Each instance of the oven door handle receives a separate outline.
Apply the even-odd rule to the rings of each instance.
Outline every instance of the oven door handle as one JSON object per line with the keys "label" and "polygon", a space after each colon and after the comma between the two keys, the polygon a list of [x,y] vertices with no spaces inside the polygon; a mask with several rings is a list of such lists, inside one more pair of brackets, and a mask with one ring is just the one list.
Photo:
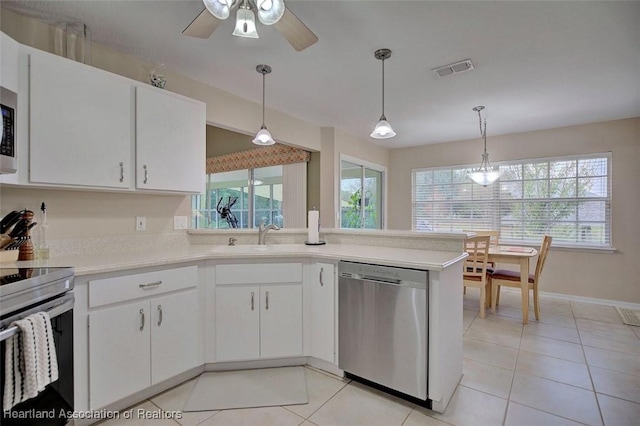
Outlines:
{"label": "oven door handle", "polygon": [[[75,300],[73,293],[67,293],[66,296],[57,301],[58,303],[50,307],[45,312],[49,313],[50,318],[54,318],[73,309]],[[0,342],[5,340],[12,336],[18,334],[20,330],[16,325],[0,331]],[[12,322],[24,318],[29,315],[42,311],[42,307],[37,307],[22,313],[10,321]]]}

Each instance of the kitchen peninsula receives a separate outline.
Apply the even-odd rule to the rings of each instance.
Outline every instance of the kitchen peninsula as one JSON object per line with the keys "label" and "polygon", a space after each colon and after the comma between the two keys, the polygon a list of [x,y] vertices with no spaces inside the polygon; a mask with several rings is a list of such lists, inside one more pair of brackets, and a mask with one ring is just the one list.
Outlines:
{"label": "kitchen peninsula", "polygon": [[[203,371],[308,364],[335,374],[343,373],[338,369],[338,286],[337,265],[339,260],[428,271],[428,396],[434,411],[443,412],[462,375],[462,290],[461,263],[466,256],[463,249],[464,234],[327,230],[322,235],[328,244],[319,246],[303,245],[307,230],[284,230],[268,233],[266,245],[258,245],[255,230],[219,230],[196,230],[148,238],[138,244],[135,251],[107,250],[97,251],[91,248],[92,242],[69,244],[67,254],[60,249],[59,254],[46,261],[20,262],[17,267],[73,265],[76,273],[74,322],[75,394],[76,410],[121,409],[195,376]],[[263,293],[268,293],[273,302],[272,312],[279,316],[276,324],[249,317],[262,308]],[[237,239],[236,246],[227,246],[229,238]],[[109,242],[121,246],[122,241]]]}

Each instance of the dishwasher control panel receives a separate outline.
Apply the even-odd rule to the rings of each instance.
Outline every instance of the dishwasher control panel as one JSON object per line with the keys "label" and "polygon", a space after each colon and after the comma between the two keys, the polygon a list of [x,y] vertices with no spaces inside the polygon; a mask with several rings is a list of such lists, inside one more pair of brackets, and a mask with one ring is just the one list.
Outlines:
{"label": "dishwasher control panel", "polygon": [[428,271],[413,269],[402,268],[380,265],[343,261],[339,262],[338,273],[339,277],[367,280],[375,281],[418,288],[426,288],[427,285]]}

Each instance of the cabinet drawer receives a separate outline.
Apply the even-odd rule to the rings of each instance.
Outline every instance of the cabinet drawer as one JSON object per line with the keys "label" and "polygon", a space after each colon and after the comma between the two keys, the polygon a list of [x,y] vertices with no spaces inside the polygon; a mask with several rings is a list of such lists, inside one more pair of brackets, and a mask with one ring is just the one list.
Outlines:
{"label": "cabinet drawer", "polygon": [[272,264],[245,264],[219,265],[215,267],[216,281],[216,285],[235,284],[257,284],[280,283],[293,283],[302,281],[302,263],[274,263]]}
{"label": "cabinet drawer", "polygon": [[89,307],[93,307],[150,296],[152,296],[173,291],[197,286],[198,281],[197,266],[186,267],[170,269],[130,275],[112,278],[89,281]]}

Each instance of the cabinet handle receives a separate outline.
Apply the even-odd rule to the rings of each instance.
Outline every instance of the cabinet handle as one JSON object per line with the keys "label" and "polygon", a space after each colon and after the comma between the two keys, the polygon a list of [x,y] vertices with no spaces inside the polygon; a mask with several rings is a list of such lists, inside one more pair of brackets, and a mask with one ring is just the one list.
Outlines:
{"label": "cabinet handle", "polygon": [[265,300],[266,298],[265,303],[266,303],[265,308],[267,311],[269,308],[269,292],[267,292],[269,291],[265,292]]}
{"label": "cabinet handle", "polygon": [[319,276],[319,280],[322,287],[324,285],[323,278],[323,268],[321,268],[320,271]]}
{"label": "cabinet handle", "polygon": [[124,182],[124,163],[122,162],[119,163],[120,169],[120,177],[119,181],[122,182]]}
{"label": "cabinet handle", "polygon": [[139,288],[144,289],[149,289],[157,287],[162,284],[162,281],[160,279],[159,281],[143,284],[139,284]]}
{"label": "cabinet handle", "polygon": [[146,184],[148,183],[148,170],[147,165],[143,165],[144,173],[144,179],[143,183]]}
{"label": "cabinet handle", "polygon": [[143,331],[145,324],[145,317],[144,310],[142,309],[140,309],[141,320],[141,324],[139,330],[142,331]]}
{"label": "cabinet handle", "polygon": [[161,326],[163,319],[163,311],[161,305],[158,305],[157,307],[159,315],[159,317],[157,325],[160,326]]}
{"label": "cabinet handle", "polygon": [[254,292],[251,292],[251,309],[253,312],[254,308]]}

